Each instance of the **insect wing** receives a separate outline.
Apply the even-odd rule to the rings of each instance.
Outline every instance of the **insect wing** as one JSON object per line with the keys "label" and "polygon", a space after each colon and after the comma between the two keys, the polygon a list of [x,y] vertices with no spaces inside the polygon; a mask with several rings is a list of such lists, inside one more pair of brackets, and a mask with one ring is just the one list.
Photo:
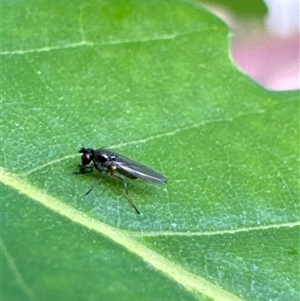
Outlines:
{"label": "insect wing", "polygon": [[121,155],[118,155],[115,162],[115,165],[118,172],[130,178],[140,178],[145,180],[151,182],[162,184],[166,184],[167,180],[164,176],[148,167]]}

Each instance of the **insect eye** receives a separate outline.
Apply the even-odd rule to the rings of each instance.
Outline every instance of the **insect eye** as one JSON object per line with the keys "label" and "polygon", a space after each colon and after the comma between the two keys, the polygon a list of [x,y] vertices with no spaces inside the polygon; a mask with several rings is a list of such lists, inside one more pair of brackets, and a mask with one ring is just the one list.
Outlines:
{"label": "insect eye", "polygon": [[87,153],[85,153],[83,154],[81,160],[82,158],[82,164],[85,165],[89,164],[91,161],[91,155]]}

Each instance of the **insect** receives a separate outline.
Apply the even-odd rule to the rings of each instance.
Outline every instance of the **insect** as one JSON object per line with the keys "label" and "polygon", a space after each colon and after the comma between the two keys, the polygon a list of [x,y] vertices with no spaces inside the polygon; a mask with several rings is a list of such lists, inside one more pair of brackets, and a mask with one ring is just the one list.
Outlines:
{"label": "insect", "polygon": [[[73,173],[78,174],[82,174],[92,172],[94,168],[100,172],[103,172],[110,175],[123,181],[125,191],[128,197],[128,200],[137,213],[140,214],[131,197],[128,190],[127,184],[125,180],[122,176],[132,179],[140,178],[145,180],[151,182],[159,184],[166,184],[167,180],[164,176],[157,172],[142,164],[125,157],[108,149],[102,148],[96,149],[90,148],[86,148],[82,147],[79,151],[79,153],[82,153],[81,159],[82,163],[79,167],[79,171]],[[95,182],[93,186],[87,191],[86,195],[90,193],[99,183],[101,180]]]}

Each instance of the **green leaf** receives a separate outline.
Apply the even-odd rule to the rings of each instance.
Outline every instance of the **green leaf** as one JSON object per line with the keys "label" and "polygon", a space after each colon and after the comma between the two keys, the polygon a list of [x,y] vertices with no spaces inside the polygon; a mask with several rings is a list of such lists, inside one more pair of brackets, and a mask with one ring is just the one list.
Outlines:
{"label": "green leaf", "polygon": [[[2,300],[283,300],[299,300],[299,165],[297,160],[299,145],[299,91],[276,93],[264,90],[239,71],[231,62],[228,52],[228,29],[221,21],[193,3],[180,1],[68,1],[3,1],[2,65],[3,75],[2,108],[1,192],[2,196]],[[168,178],[167,186],[155,185],[139,180],[127,180],[131,196],[142,214],[138,216],[127,201],[121,181],[96,172],[75,176],[80,160],[78,151],[82,144],[87,147],[109,147],[160,172]],[[99,178],[103,181],[87,196],[83,195]]]}

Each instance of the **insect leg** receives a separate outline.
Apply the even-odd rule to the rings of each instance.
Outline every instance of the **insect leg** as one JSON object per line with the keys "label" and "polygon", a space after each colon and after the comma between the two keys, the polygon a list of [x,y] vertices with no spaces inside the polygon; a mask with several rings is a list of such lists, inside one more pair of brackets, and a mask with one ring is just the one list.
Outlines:
{"label": "insect leg", "polygon": [[[97,180],[99,181],[94,182],[94,183],[91,187],[85,194],[86,195],[88,195],[99,183],[103,180],[101,179]],[[99,170],[95,164],[91,164],[90,166],[86,166],[91,170],[87,171],[84,170],[84,173],[88,172],[92,172],[93,171],[93,167],[94,167],[101,172],[101,170]]]}
{"label": "insect leg", "polygon": [[102,179],[101,179],[97,181],[92,185],[92,187],[84,194],[87,195],[102,181]]}
{"label": "insect leg", "polygon": [[128,197],[129,198],[127,198],[129,202],[135,210],[137,214],[140,214],[140,212],[135,205],[129,193],[129,192],[126,181],[123,178],[118,176],[114,174],[114,170],[109,170],[106,172],[111,174],[110,175],[114,177],[123,181],[125,191]]}
{"label": "insect leg", "polygon": [[88,166],[82,165],[78,165],[79,169],[79,171],[77,172],[73,172],[73,174],[81,174],[88,173],[93,171],[93,165]]}
{"label": "insect leg", "polygon": [[[88,166],[84,165],[78,165],[78,166],[80,170],[77,172],[73,172],[73,174],[81,174],[88,173],[93,171],[93,167],[97,167],[93,165],[95,164],[93,164]],[[96,181],[92,186],[92,187],[84,194],[87,195],[101,182],[101,178],[100,180]]]}

